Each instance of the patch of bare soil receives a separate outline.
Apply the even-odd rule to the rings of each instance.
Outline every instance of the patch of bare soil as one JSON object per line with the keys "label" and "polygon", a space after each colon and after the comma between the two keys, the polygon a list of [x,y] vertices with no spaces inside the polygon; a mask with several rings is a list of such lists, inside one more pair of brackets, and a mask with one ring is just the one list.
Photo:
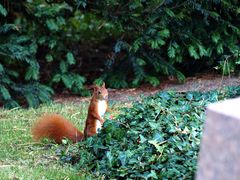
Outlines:
{"label": "patch of bare soil", "polygon": [[[148,85],[144,85],[138,88],[118,89],[108,89],[109,93],[109,99],[112,100],[124,102],[138,100],[142,97],[140,95],[147,96],[153,95],[160,91],[167,90],[174,90],[178,92],[195,91],[207,91],[215,89],[220,89],[227,86],[239,86],[240,84],[240,78],[238,77],[223,76],[214,74],[200,74],[193,77],[190,77],[186,79],[185,83],[179,83],[175,80],[164,80],[159,87],[152,87]],[[61,103],[70,102],[77,103],[87,101],[89,101],[90,97],[86,98],[87,97],[83,97],[64,95],[56,95],[54,99],[55,102]]]}

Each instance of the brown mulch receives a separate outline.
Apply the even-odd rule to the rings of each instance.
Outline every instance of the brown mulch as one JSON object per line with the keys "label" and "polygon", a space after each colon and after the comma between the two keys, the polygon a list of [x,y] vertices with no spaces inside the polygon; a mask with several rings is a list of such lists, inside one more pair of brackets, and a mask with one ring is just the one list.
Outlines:
{"label": "brown mulch", "polygon": [[[224,87],[227,86],[239,86],[240,84],[240,78],[238,77],[223,76],[214,74],[200,74],[193,77],[190,77],[186,79],[185,83],[179,83],[175,80],[164,80],[161,84],[161,85],[157,87],[153,87],[149,85],[141,85],[143,86],[137,88],[119,89],[108,89],[109,93],[109,99],[112,100],[126,102],[130,101],[139,100],[141,97],[141,95],[148,96],[153,95],[158,92],[164,90],[174,90],[179,92],[194,91],[207,91],[215,89],[219,89]],[[56,95],[54,99],[55,102],[62,103],[70,102],[77,103],[87,101],[89,101],[90,97],[86,98],[87,97],[82,97],[66,95]]]}

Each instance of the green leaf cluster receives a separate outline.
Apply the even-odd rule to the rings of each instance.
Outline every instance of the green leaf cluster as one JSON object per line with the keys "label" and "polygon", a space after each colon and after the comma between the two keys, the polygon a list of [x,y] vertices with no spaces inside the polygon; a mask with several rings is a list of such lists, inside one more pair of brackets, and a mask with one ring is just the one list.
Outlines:
{"label": "green leaf cluster", "polygon": [[110,70],[103,76],[113,87],[117,87],[115,82],[110,79],[118,70],[121,75],[118,80],[122,85],[124,80],[127,86],[136,86],[144,82],[149,83],[154,86],[160,84],[161,76],[166,75],[174,76],[180,81],[184,81],[185,77],[184,74],[193,74],[207,68],[216,68],[225,75],[239,70],[239,54],[240,18],[239,13],[240,5],[239,1],[233,1],[229,0],[223,1],[208,1],[181,0],[177,1],[167,0],[151,0],[147,1],[143,0],[126,2],[125,0],[114,1],[104,0],[92,4],[89,2],[89,9],[93,10],[100,16],[115,24],[121,31],[121,35],[116,42],[114,50],[115,54],[114,58],[110,59],[112,65]]}
{"label": "green leaf cluster", "polygon": [[200,140],[202,134],[203,124],[205,117],[205,109],[207,104],[228,98],[232,98],[240,95],[240,87],[232,87],[223,90],[206,92],[207,93],[195,92],[180,93],[172,92],[161,92],[154,96],[146,98],[140,102],[135,102],[131,108],[123,109],[122,113],[115,119],[106,121],[103,128],[99,134],[90,138],[85,141],[69,147],[63,151],[61,159],[65,161],[75,163],[76,167],[92,173],[97,176],[102,175],[109,179],[117,179],[121,178],[126,179],[193,179],[196,171]]}
{"label": "green leaf cluster", "polygon": [[[39,64],[36,59],[37,45],[36,40],[24,34],[21,28],[18,24],[12,24],[5,22],[4,24],[0,24],[0,64],[0,104],[7,108],[11,108],[19,106],[23,104],[27,104],[32,107],[37,107],[41,103],[49,101],[53,92],[51,88],[40,83],[37,81],[39,80],[40,68]],[[0,3],[0,9],[1,15],[7,16],[7,11]]]}
{"label": "green leaf cluster", "polygon": [[21,2],[15,1],[5,1],[0,4],[0,95],[0,104],[10,108],[22,105],[26,105],[32,107],[37,107],[40,103],[49,101],[53,93],[53,89],[57,92],[62,92],[67,89],[73,93],[84,95],[89,94],[83,86],[87,79],[81,74],[81,68],[82,61],[79,57],[78,44],[87,40],[96,41],[101,40],[103,34],[108,32],[112,27],[109,24],[105,31],[98,31],[94,30],[103,22],[97,20],[96,16],[89,14],[86,15],[76,10],[68,4],[64,2],[51,5],[43,0]]}
{"label": "green leaf cluster", "polygon": [[[160,84],[164,76],[174,76],[183,83],[186,75],[193,74],[207,68],[216,68],[220,73],[227,75],[238,71],[240,62],[239,47],[240,23],[239,12],[240,6],[239,1],[226,0],[222,1],[209,1],[181,0],[177,1],[167,0],[137,0],[131,1],[121,0],[117,1],[103,0],[94,2],[85,0],[34,0],[22,1],[13,0],[0,2],[0,73],[2,90],[0,94],[1,98],[0,105],[5,104],[9,96],[19,104],[27,100],[15,91],[12,84],[23,86],[38,83],[52,89],[56,92],[70,92],[83,95],[84,91],[83,83],[106,82],[108,86],[116,88],[133,87],[146,83],[156,86]],[[47,90],[49,98],[52,93]]]}

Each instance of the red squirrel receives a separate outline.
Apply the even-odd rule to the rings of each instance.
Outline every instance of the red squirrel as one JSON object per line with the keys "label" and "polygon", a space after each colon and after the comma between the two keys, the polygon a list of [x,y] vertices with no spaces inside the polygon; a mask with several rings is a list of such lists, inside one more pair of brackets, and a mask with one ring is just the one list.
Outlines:
{"label": "red squirrel", "polygon": [[88,110],[88,113],[85,125],[84,133],[80,132],[71,122],[65,119],[61,116],[57,114],[51,114],[42,116],[34,125],[32,128],[33,139],[38,140],[45,137],[53,140],[57,143],[60,144],[64,138],[70,139],[74,143],[81,141],[97,133],[99,128],[100,130],[104,121],[103,117],[108,107],[108,102],[107,104],[108,96],[108,92],[105,86],[104,82],[102,86],[94,86],[94,90]]}

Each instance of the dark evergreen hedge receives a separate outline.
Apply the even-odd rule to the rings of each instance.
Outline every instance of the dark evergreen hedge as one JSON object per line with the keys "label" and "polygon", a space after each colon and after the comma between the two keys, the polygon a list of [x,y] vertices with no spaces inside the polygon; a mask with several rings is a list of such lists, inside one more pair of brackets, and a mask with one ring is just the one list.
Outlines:
{"label": "dark evergreen hedge", "polygon": [[215,0],[210,1],[184,0],[175,1],[171,0],[138,0],[132,1],[120,0],[116,1],[108,0],[96,1],[76,0],[40,0],[34,1],[28,0],[20,1],[4,1],[0,3],[0,100],[0,104],[11,107],[26,103],[35,107],[49,99],[54,90],[68,91],[79,94],[87,94],[83,87],[85,81],[100,83],[105,80],[108,86],[118,88],[130,86],[137,86],[142,83],[149,83],[154,86],[160,84],[162,75],[172,75],[177,77],[180,81],[184,81],[185,75],[207,68],[215,68],[225,75],[238,70],[240,61],[239,54],[240,3],[236,0],[227,0],[223,1]]}

